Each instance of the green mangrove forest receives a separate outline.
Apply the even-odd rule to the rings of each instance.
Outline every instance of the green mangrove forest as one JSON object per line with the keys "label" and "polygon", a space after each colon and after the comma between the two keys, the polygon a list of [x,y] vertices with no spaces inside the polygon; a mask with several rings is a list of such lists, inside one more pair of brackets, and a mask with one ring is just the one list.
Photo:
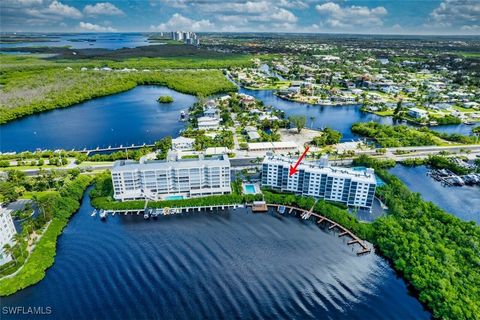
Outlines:
{"label": "green mangrove forest", "polygon": [[[121,92],[131,89],[138,85],[155,85],[166,86],[179,92],[200,96],[208,96],[213,94],[237,91],[237,87],[226,78],[220,69],[230,62],[234,65],[249,63],[245,56],[220,59],[215,63],[208,58],[196,57],[188,58],[149,58],[127,59],[120,61],[110,61],[83,59],[73,60],[48,60],[31,57],[15,56],[0,54],[2,61],[0,72],[2,76],[0,83],[0,124],[28,115],[52,109],[67,107],[91,99]],[[209,63],[206,67],[201,61]]]}
{"label": "green mangrove forest", "polygon": [[421,146],[429,146],[436,145],[440,146],[454,143],[459,144],[474,144],[479,142],[476,136],[467,136],[454,133],[453,134],[443,133],[431,130],[425,127],[419,128],[415,128],[402,125],[385,125],[374,122],[362,122],[353,124],[351,130],[355,133],[373,140],[382,147],[398,147]]}

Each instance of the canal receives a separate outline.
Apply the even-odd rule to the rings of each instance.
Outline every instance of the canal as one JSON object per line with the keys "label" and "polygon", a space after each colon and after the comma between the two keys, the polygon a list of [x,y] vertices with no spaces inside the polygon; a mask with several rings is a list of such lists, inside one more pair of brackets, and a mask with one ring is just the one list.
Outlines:
{"label": "canal", "polygon": [[316,224],[293,217],[279,217],[263,214],[253,214],[245,209],[227,211],[184,214],[145,221],[142,216],[115,216],[102,223],[98,217],[91,217],[92,208],[86,196],[79,210],[70,222],[59,239],[55,263],[46,273],[46,277],[38,284],[2,299],[2,306],[51,306],[54,318],[96,319],[129,318],[196,319],[251,319],[255,318],[312,319],[427,319],[431,316],[409,292],[404,281],[398,277],[385,260],[374,253],[358,257],[352,247],[346,244],[347,239],[339,238],[336,234],[320,229]]}
{"label": "canal", "polygon": [[407,186],[411,191],[420,193],[425,200],[430,201],[434,203],[441,208],[465,221],[473,221],[480,225],[480,186],[458,186],[446,187],[426,174],[428,170],[425,166],[411,167],[398,165],[390,170],[390,172],[400,178]]}
{"label": "canal", "polygon": [[[343,137],[343,141],[349,141],[353,139],[357,139],[360,137],[350,131],[352,125],[357,122],[368,122],[372,121],[387,125],[401,124],[400,122],[392,119],[392,117],[383,117],[370,113],[360,111],[361,105],[331,106],[327,106],[313,105],[285,100],[280,98],[275,95],[273,90],[251,90],[244,88],[240,88],[240,92],[250,95],[258,99],[263,101],[265,105],[270,105],[285,112],[286,116],[295,115],[301,115],[307,117],[307,127],[314,129],[329,127],[342,133]],[[462,124],[457,125],[446,125],[431,127],[429,128],[440,132],[452,133],[456,133],[470,136],[473,126]],[[475,126],[480,125],[478,122]]]}

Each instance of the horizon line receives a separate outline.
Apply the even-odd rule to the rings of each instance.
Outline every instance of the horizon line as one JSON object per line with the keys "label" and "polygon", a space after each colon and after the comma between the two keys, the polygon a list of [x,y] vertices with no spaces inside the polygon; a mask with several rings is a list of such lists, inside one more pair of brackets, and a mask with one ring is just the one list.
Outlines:
{"label": "horizon line", "polygon": [[83,31],[1,31],[0,34],[43,34],[107,34],[130,33],[166,33],[176,31],[186,31],[204,34],[297,34],[320,35],[347,35],[380,36],[461,36],[480,37],[480,34],[458,33],[373,33],[351,32],[336,32],[332,31],[316,32],[294,31],[201,31],[181,30],[159,31],[90,31],[87,30]]}

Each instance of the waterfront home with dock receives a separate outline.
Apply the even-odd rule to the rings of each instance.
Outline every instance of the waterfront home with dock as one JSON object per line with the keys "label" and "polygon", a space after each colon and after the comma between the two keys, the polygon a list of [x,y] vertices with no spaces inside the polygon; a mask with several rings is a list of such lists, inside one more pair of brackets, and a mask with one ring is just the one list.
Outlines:
{"label": "waterfront home with dock", "polygon": [[149,199],[153,200],[168,199],[176,199],[201,196],[227,194],[231,193],[230,178],[230,162],[227,155],[217,157],[194,159],[186,159],[170,161],[154,161],[142,160],[139,162],[126,160],[116,161],[112,169],[112,179],[114,191],[114,198],[118,200]]}
{"label": "waterfront home with dock", "polygon": [[290,165],[294,165],[296,160],[280,156],[267,155],[264,160],[262,166],[262,186],[312,197],[325,199],[331,201],[341,202],[349,206],[370,210],[373,202],[377,182],[373,169],[367,169],[360,171],[349,168],[337,167],[330,166],[326,156],[322,157],[319,163],[309,162],[303,162],[298,167],[298,173],[290,176],[289,171]]}

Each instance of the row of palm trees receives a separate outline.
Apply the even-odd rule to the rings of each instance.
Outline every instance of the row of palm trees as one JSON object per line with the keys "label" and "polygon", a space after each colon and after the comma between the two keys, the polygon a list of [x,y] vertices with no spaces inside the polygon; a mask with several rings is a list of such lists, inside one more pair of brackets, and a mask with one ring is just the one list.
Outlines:
{"label": "row of palm trees", "polygon": [[18,262],[16,257],[15,254],[16,248],[18,244],[22,258],[24,258],[24,251],[22,248],[22,246],[24,242],[24,238],[22,234],[18,233],[16,233],[12,238],[12,239],[17,245],[12,245],[8,243],[3,246],[3,252],[8,255],[10,255],[13,259],[15,263],[16,266]]}

